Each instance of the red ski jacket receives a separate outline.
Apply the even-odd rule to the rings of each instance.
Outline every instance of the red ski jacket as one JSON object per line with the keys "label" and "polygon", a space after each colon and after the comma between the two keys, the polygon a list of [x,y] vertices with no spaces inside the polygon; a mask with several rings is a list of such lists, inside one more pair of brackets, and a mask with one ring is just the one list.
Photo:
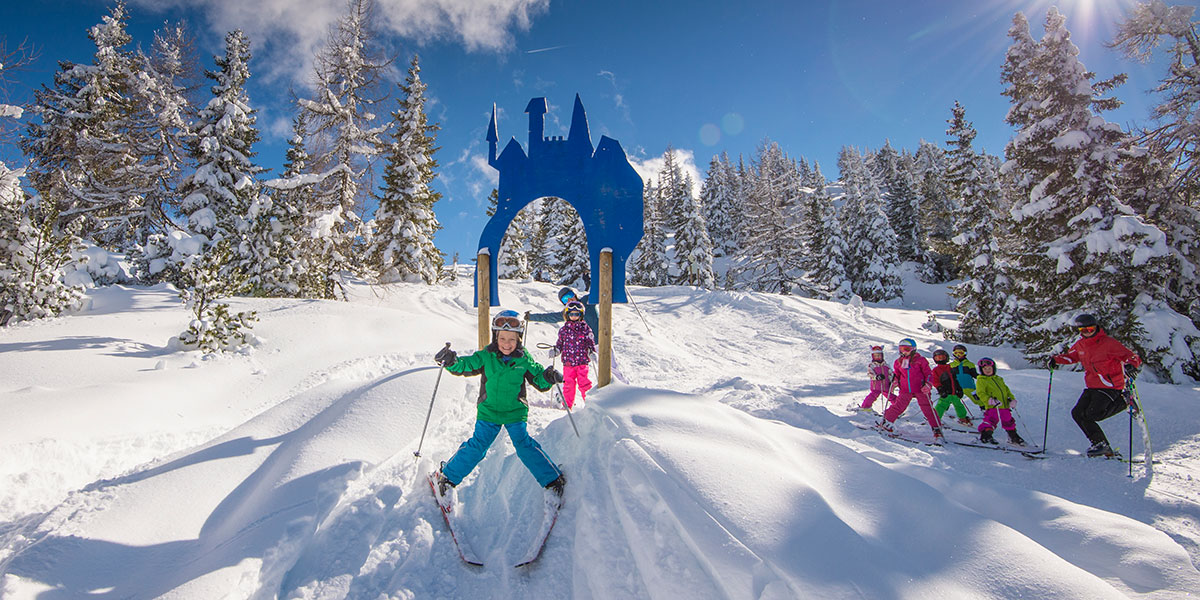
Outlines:
{"label": "red ski jacket", "polygon": [[1090,388],[1125,389],[1124,365],[1128,363],[1138,367],[1142,364],[1140,357],[1113,338],[1107,335],[1103,329],[1099,329],[1095,335],[1082,338],[1073,345],[1067,353],[1053,356],[1053,360],[1060,364],[1081,364],[1085,370],[1085,385]]}

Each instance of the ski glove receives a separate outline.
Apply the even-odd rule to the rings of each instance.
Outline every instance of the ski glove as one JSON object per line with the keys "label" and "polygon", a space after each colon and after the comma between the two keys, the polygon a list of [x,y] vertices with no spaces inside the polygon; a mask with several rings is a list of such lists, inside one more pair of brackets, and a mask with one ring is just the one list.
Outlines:
{"label": "ski glove", "polygon": [[923,396],[929,397],[931,392],[931,388],[930,384],[926,383],[920,389]]}
{"label": "ski glove", "polygon": [[548,355],[551,360],[555,359],[559,354],[559,351],[557,347],[553,347],[549,349]]}
{"label": "ski glove", "polygon": [[598,364],[598,359],[596,353],[597,352],[592,351],[588,353],[588,357],[589,361],[594,362]]}
{"label": "ski glove", "polygon": [[1059,365],[1055,360],[1053,356],[1052,356],[1047,359],[1046,369],[1053,371],[1057,369]]}
{"label": "ski glove", "polygon": [[1137,404],[1131,392],[1125,389],[1122,393],[1123,398],[1126,402],[1131,415],[1136,415],[1140,412]]}
{"label": "ski glove", "polygon": [[1140,368],[1127,363],[1124,367],[1124,373],[1127,379],[1136,379],[1140,372]]}
{"label": "ski glove", "polygon": [[543,372],[543,377],[548,383],[555,384],[562,383],[564,380],[563,375],[557,371],[554,367],[547,367]]}
{"label": "ski glove", "polygon": [[998,399],[994,398],[988,398],[987,403],[988,406],[993,407],[997,407],[1000,405],[1000,401]]}
{"label": "ski glove", "polygon": [[443,367],[448,367],[457,361],[457,354],[448,347],[445,347],[435,355],[434,359],[437,364]]}

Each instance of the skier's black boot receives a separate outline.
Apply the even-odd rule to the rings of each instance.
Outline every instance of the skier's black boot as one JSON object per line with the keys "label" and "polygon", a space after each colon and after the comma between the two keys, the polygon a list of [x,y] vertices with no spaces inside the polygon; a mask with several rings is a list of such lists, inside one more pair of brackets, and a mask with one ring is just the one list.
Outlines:
{"label": "skier's black boot", "polygon": [[988,444],[998,444],[998,442],[993,436],[993,430],[987,429],[980,432],[980,442]]}
{"label": "skier's black boot", "polygon": [[545,489],[550,492],[561,498],[563,494],[565,483],[565,476],[560,473],[559,477],[545,486]]}
{"label": "skier's black boot", "polygon": [[1109,444],[1106,440],[1102,440],[1093,444],[1087,449],[1086,453],[1088,457],[1111,457],[1115,454]]}
{"label": "skier's black boot", "polygon": [[1019,435],[1015,429],[1011,430],[1006,430],[1009,438],[1010,443],[1020,446],[1025,446],[1026,444],[1025,440]]}

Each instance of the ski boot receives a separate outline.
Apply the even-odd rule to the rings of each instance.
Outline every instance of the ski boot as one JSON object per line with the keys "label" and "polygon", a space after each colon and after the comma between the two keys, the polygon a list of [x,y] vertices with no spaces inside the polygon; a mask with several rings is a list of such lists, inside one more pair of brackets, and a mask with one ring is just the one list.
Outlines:
{"label": "ski boot", "polygon": [[944,445],[945,439],[942,432],[941,428],[935,428],[933,431],[934,435],[933,440],[934,445]]}
{"label": "ski boot", "polygon": [[446,461],[442,461],[440,467],[433,475],[436,488],[438,503],[444,507],[454,506],[457,501],[455,485],[446,478],[442,472]]}
{"label": "ski boot", "polygon": [[998,444],[998,442],[993,436],[993,430],[987,429],[980,432],[980,442],[988,444]]}
{"label": "ski boot", "polygon": [[1019,435],[1015,429],[1011,430],[1006,430],[1008,435],[1009,441],[1012,444],[1019,446],[1025,446],[1026,444],[1025,440]]}
{"label": "ski boot", "polygon": [[1111,457],[1115,455],[1115,453],[1112,449],[1107,441],[1102,440],[1093,444],[1087,449],[1086,454],[1089,457]]}
{"label": "ski boot", "polygon": [[894,433],[894,429],[891,423],[886,420],[881,418],[873,426],[874,428],[887,433]]}
{"label": "ski boot", "polygon": [[545,486],[548,498],[552,496],[556,501],[562,498],[564,492],[565,480],[565,475],[561,474],[556,479]]}

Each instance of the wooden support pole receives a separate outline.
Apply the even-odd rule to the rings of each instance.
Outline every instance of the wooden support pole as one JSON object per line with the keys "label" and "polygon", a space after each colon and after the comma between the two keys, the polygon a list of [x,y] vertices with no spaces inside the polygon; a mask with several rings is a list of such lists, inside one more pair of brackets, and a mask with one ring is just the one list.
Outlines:
{"label": "wooden support pole", "polygon": [[600,260],[599,287],[599,305],[598,309],[599,323],[598,339],[599,343],[598,356],[598,387],[603,387],[611,382],[612,349],[612,289],[613,275],[612,270],[613,258],[611,249],[606,248],[601,251]]}
{"label": "wooden support pole", "polygon": [[477,304],[478,310],[478,348],[483,350],[491,341],[490,304],[490,272],[491,264],[489,251],[485,248],[480,250],[477,256],[476,285],[478,292]]}

